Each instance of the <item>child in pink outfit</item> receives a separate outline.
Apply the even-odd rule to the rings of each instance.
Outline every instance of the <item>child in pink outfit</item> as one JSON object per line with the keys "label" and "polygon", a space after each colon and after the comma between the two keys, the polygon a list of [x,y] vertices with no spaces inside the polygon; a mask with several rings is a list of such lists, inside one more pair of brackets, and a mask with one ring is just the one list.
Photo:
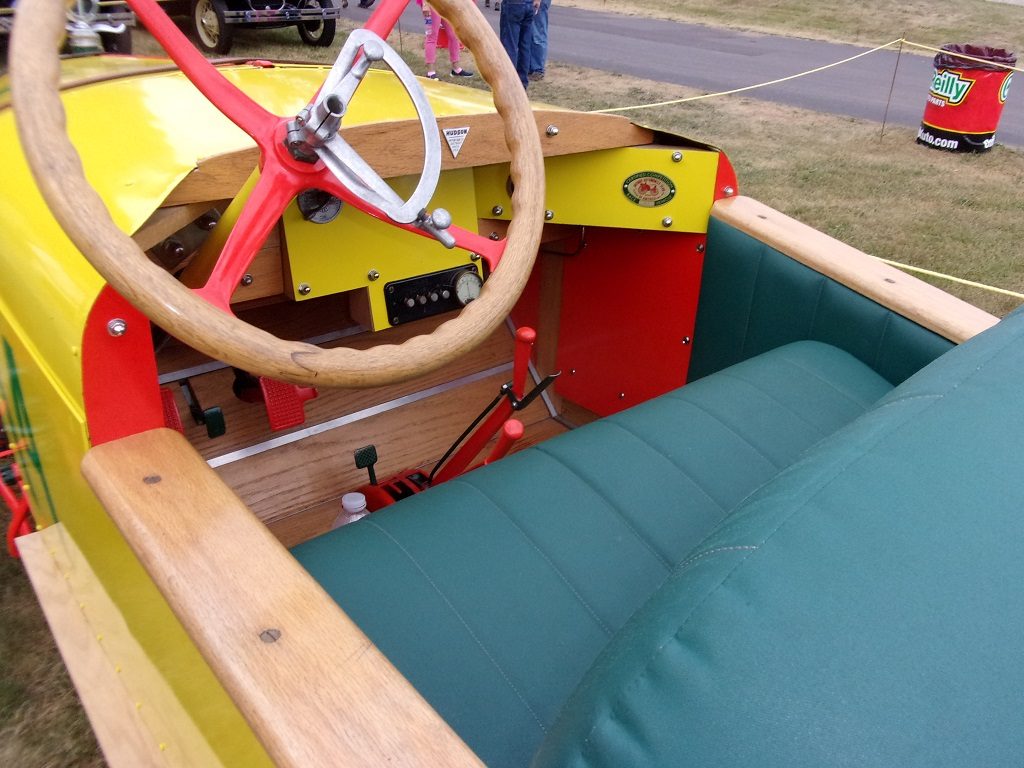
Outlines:
{"label": "child in pink outfit", "polygon": [[451,66],[451,76],[456,77],[472,77],[474,73],[459,66],[461,44],[454,31],[446,20],[436,13],[428,3],[416,0],[423,8],[425,27],[424,56],[427,70],[426,77],[433,79],[439,79],[435,67],[438,45],[447,45]]}

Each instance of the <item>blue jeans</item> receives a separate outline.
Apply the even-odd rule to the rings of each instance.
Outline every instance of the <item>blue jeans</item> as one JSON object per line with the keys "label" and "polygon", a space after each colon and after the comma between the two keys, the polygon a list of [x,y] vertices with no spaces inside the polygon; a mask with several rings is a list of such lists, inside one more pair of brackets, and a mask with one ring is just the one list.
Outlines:
{"label": "blue jeans", "polygon": [[534,18],[532,2],[521,2],[517,0],[503,0],[500,11],[499,24],[500,40],[516,69],[524,88],[528,86],[528,77],[532,51],[533,33],[532,27]]}
{"label": "blue jeans", "polygon": [[541,0],[540,6],[533,20],[533,29],[532,50],[530,60],[529,73],[544,73],[545,69],[548,49],[548,16],[551,0]]}

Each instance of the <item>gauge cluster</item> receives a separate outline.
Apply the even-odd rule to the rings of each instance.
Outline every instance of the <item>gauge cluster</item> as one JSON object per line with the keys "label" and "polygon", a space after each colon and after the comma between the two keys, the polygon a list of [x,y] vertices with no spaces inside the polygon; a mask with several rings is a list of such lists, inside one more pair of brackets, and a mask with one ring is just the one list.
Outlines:
{"label": "gauge cluster", "polygon": [[475,264],[445,270],[387,283],[384,287],[384,294],[389,323],[393,326],[461,308],[478,297],[482,287],[482,280]]}

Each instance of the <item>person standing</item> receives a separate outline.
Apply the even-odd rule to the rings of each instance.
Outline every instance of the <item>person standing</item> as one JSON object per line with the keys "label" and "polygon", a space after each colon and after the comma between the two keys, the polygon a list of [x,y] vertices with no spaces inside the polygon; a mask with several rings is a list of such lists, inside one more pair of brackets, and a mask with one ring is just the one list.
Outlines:
{"label": "person standing", "polygon": [[500,7],[499,26],[500,40],[515,67],[524,88],[528,88],[533,41],[533,21],[542,0],[503,0]]}
{"label": "person standing", "polygon": [[538,81],[544,79],[548,47],[548,20],[549,10],[552,0],[541,0],[540,5],[534,17],[533,24],[532,50],[530,59],[529,80]]}
{"label": "person standing", "polygon": [[451,76],[456,77],[472,77],[475,73],[460,66],[461,44],[455,32],[446,19],[442,18],[428,3],[418,0],[422,5],[425,25],[424,56],[426,67],[426,77],[433,79],[439,79],[436,70],[437,47],[447,45],[451,66]]}

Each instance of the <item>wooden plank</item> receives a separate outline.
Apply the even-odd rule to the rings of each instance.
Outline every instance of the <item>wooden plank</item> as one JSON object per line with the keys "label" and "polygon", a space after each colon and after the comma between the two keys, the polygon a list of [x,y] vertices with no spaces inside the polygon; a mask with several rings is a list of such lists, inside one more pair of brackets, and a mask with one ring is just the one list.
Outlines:
{"label": "wooden plank", "polygon": [[[555,156],[623,146],[637,146],[653,142],[653,133],[620,116],[552,110],[535,110],[534,116],[545,156]],[[342,136],[384,178],[421,173],[422,158],[420,153],[395,152],[395,147],[422,147],[422,131],[418,120],[403,120],[342,128]],[[168,196],[162,205],[167,206],[234,197],[258,163],[258,149],[251,148],[202,159],[197,166]],[[501,119],[496,113],[439,118],[439,128],[470,128],[467,138],[456,158],[442,142],[442,170],[509,162],[510,154],[505,142]],[[549,136],[548,126],[556,126],[557,132]]]}
{"label": "wooden plank", "polygon": [[712,216],[911,320],[956,343],[961,343],[998,322],[998,318],[943,291],[748,197],[739,196],[717,201],[712,208]]}
{"label": "wooden plank", "polygon": [[92,448],[83,460],[83,473],[195,643],[276,763],[281,766],[392,765],[481,765],[476,757],[357,627],[178,433],[160,428]]}
{"label": "wooden plank", "polygon": [[[376,445],[380,459],[376,469],[378,479],[384,479],[407,469],[430,468],[479,412],[491,401],[510,374],[499,374],[477,382],[446,391],[419,402],[404,406],[217,468],[219,476],[234,489],[260,519],[269,523],[353,490],[367,482],[367,471],[354,468],[353,450],[371,443]],[[527,427],[548,417],[539,399],[517,416]]]}
{"label": "wooden plank", "polygon": [[[228,453],[260,441],[292,432],[439,385],[451,380],[507,363],[512,358],[512,339],[505,328],[498,328],[483,345],[442,369],[400,384],[363,390],[320,388],[318,397],[305,404],[306,423],[294,429],[271,432],[263,403],[246,403],[237,399],[232,392],[233,370],[227,368],[190,379],[193,388],[204,407],[221,406],[228,431],[223,437],[207,438],[205,426],[195,425],[190,417],[179,388],[171,387],[185,425],[186,435],[203,457],[208,459]],[[361,334],[327,346],[342,344],[362,349],[377,343],[398,343],[431,325],[419,324],[414,329],[411,324],[376,334]]]}
{"label": "wooden plank", "polygon": [[134,637],[77,546],[60,523],[18,539],[19,550],[37,596],[108,764],[117,767],[221,765],[219,760]]}

